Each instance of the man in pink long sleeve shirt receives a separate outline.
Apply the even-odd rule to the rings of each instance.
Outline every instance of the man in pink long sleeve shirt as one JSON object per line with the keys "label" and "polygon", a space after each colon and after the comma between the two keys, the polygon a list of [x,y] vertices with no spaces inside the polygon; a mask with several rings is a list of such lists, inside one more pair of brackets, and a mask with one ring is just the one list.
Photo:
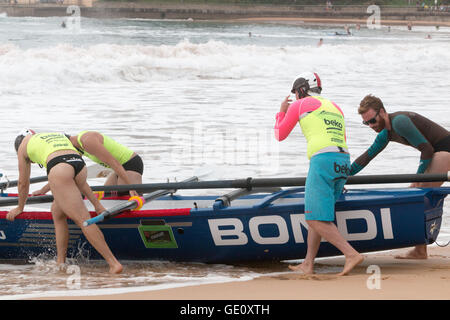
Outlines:
{"label": "man in pink long sleeve shirt", "polygon": [[309,94],[320,94],[322,89],[320,78],[315,73],[300,77],[295,81],[291,92],[296,94],[296,101],[290,105],[289,95],[281,104],[280,111],[276,116],[275,135],[277,140],[282,141],[287,137],[298,122],[307,140],[307,155],[310,160],[310,164],[305,189],[305,216],[308,224],[307,253],[303,263],[296,266],[288,266],[292,270],[297,271],[299,270],[306,274],[314,273],[314,261],[320,246],[322,237],[339,249],[345,256],[345,265],[340,275],[346,275],[357,265],[363,261],[363,257],[342,236],[334,223],[335,217],[335,203],[341,194],[350,170],[350,158],[346,143],[344,115],[341,109],[334,103],[317,95],[313,96]]}

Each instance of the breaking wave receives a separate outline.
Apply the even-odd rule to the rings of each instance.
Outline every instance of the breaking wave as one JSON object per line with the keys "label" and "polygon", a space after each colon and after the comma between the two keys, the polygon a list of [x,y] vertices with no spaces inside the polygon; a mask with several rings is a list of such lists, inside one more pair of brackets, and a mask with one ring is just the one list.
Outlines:
{"label": "breaking wave", "polygon": [[155,80],[167,80],[176,78],[237,79],[263,77],[276,77],[284,74],[291,69],[298,69],[305,66],[319,70],[326,70],[330,73],[359,73],[389,70],[393,75],[397,72],[407,73],[412,68],[415,72],[443,72],[444,63],[450,60],[450,47],[439,44],[409,44],[407,53],[401,44],[391,45],[325,45],[320,48],[313,46],[258,47],[253,45],[237,46],[218,41],[211,41],[197,45],[186,40],[174,45],[132,45],[100,44],[83,48],[64,43],[53,47],[22,49],[10,44],[0,45],[0,85],[5,86],[35,83],[42,84],[61,84],[66,85],[82,83],[124,82],[145,82]]}

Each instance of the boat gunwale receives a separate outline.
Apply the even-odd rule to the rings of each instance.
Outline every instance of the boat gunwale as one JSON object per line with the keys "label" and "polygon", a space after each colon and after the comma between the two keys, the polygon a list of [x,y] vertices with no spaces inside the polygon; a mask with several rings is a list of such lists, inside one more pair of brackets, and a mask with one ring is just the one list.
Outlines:
{"label": "boat gunwale", "polygon": [[[218,208],[213,208],[214,200],[219,197],[215,195],[197,196],[165,196],[152,201],[179,201],[202,200],[211,200],[211,206],[204,208],[189,207],[179,208],[171,208],[145,209],[137,211],[132,210],[124,212],[116,217],[120,219],[129,218],[156,218],[180,216],[192,216],[223,213],[225,214],[234,213],[247,214],[255,212],[263,213],[272,212],[281,212],[303,205],[302,201],[304,192],[296,192],[274,200],[274,202],[284,199],[299,199],[299,202],[292,203],[270,203],[267,207],[259,208],[259,204],[265,202],[267,198],[272,197],[275,193],[264,195],[258,194],[247,195],[233,201],[259,199],[260,202],[243,206],[234,205]],[[389,199],[389,205],[398,204],[407,201],[408,203],[415,202],[423,202],[424,197],[428,195],[445,198],[446,194],[450,189],[444,186],[444,192],[439,188],[384,188],[362,189],[350,189],[342,195],[340,199],[336,202],[336,210],[340,211],[347,209],[360,208],[369,202],[374,203],[384,202]],[[16,219],[25,220],[52,220],[51,211],[33,211],[23,211]],[[7,211],[0,210],[0,220],[6,218]],[[361,198],[355,198],[362,192],[368,195]],[[89,211],[92,217],[97,215],[94,211]],[[387,196],[382,196],[384,192]]]}

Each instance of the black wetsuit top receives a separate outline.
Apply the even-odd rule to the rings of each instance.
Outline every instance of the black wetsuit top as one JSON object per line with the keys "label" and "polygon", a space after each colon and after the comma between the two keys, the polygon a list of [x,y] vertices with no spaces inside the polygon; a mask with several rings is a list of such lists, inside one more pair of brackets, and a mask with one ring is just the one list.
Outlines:
{"label": "black wetsuit top", "polygon": [[391,123],[391,130],[383,129],[377,136],[374,142],[366,152],[365,152],[352,163],[350,175],[354,175],[360,171],[378,154],[387,146],[390,141],[396,142],[416,148],[421,152],[420,164],[416,173],[423,173],[426,169],[431,161],[432,157],[435,152],[444,151],[450,152],[450,132],[446,129],[429,119],[414,112],[407,112],[400,111],[388,115]]}

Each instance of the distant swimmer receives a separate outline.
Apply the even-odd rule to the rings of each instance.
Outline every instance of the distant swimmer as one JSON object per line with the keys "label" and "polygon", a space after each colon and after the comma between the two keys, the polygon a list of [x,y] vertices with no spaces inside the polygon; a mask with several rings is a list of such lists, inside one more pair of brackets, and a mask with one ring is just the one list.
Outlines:
{"label": "distant swimmer", "polygon": [[352,34],[350,30],[349,28],[348,30],[348,26],[345,30],[345,32],[341,32],[335,31],[335,32],[330,34],[330,35],[341,36],[352,36]]}
{"label": "distant swimmer", "polygon": [[336,32],[332,35],[341,36],[350,36],[353,34],[349,33],[346,33]]}
{"label": "distant swimmer", "polygon": [[90,187],[86,182],[87,174],[85,163],[67,137],[62,133],[51,132],[37,133],[29,129],[20,133],[15,139],[14,146],[17,153],[19,170],[18,197],[18,206],[7,213],[7,220],[14,221],[17,216],[23,212],[28,196],[30,183],[31,163],[39,164],[47,169],[48,182],[54,198],[51,209],[55,232],[54,238],[56,242],[57,254],[57,263],[61,265],[66,262],[69,235],[68,218],[75,222],[87,239],[109,265],[109,273],[120,273],[123,268],[113,254],[105,241],[102,231],[95,225],[84,227],[83,222],[91,217],[89,212],[84,203],[82,196],[83,193],[93,205],[95,210],[98,214],[106,210],[95,196]]}
{"label": "distant swimmer", "polygon": [[350,28],[346,25],[345,24],[344,29],[347,34],[347,35],[351,35]]}
{"label": "distant swimmer", "polygon": [[[416,149],[421,153],[419,165],[417,169],[417,174],[428,173],[447,173],[450,169],[450,132],[442,126],[423,116],[414,112],[401,111],[392,113],[387,113],[381,99],[371,95],[367,95],[360,103],[358,111],[362,118],[364,125],[368,126],[378,134],[372,145],[352,163],[351,168],[350,175],[355,175],[365,167],[392,141],[412,147]],[[426,244],[418,245],[404,256],[399,256],[396,258],[426,259],[427,255]],[[437,187],[441,186],[443,182],[428,182],[424,183],[412,183],[409,187]]]}

